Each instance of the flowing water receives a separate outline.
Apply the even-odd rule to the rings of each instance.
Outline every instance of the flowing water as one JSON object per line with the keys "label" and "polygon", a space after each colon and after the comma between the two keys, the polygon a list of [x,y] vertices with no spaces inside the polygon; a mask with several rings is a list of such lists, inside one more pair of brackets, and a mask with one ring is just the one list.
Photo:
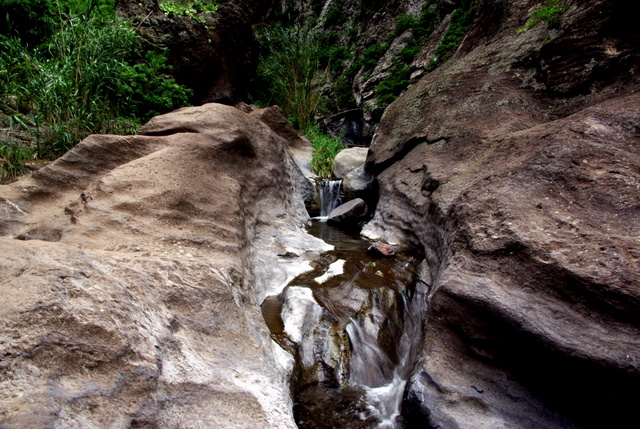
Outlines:
{"label": "flowing water", "polygon": [[319,183],[320,214],[321,217],[327,217],[331,212],[334,209],[341,204],[340,191],[341,193],[341,180],[330,180],[326,179]]}
{"label": "flowing water", "polygon": [[335,250],[322,255],[314,264],[314,270],[297,277],[280,296],[268,298],[263,305],[263,313],[272,331],[274,339],[296,356],[298,369],[293,380],[295,401],[294,412],[299,428],[402,428],[401,406],[405,385],[416,359],[420,341],[423,318],[426,312],[427,286],[420,281],[420,270],[424,268],[422,255],[409,249],[399,249],[395,258],[374,258],[367,253],[367,248],[371,243],[359,237],[359,231],[345,231],[316,219],[309,229],[310,233],[335,246]]}

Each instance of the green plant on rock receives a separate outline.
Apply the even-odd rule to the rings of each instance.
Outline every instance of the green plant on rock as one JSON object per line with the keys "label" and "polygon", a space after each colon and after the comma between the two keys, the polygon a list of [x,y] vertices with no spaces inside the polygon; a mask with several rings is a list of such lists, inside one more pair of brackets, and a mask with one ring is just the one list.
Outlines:
{"label": "green plant on rock", "polygon": [[218,1],[194,0],[180,0],[176,1],[166,0],[161,0],[159,4],[160,9],[168,16],[184,16],[204,24],[205,22],[204,18],[196,16],[199,13],[203,13],[207,12],[211,13],[215,13],[219,6]]}
{"label": "green plant on rock", "polygon": [[433,70],[440,64],[448,59],[458,47],[465,35],[468,31],[473,20],[476,8],[475,6],[469,6],[470,1],[466,1],[461,8],[457,8],[451,15],[451,22],[440,43],[434,54],[434,58],[428,66],[427,70]]}
{"label": "green plant on rock", "polygon": [[321,178],[327,178],[331,177],[332,173],[333,164],[335,157],[340,151],[346,147],[343,142],[328,135],[322,132],[318,124],[312,124],[305,129],[304,133],[311,142],[313,147],[313,153],[311,163],[311,170]]}
{"label": "green plant on rock", "polygon": [[376,100],[377,107],[384,108],[396,99],[408,85],[411,72],[410,66],[404,63],[396,57],[394,58],[392,67],[388,70],[389,75],[374,88],[374,92]]}
{"label": "green plant on rock", "polygon": [[560,23],[562,15],[567,11],[569,6],[567,0],[546,0],[543,5],[540,6],[533,11],[523,27],[519,28],[516,32],[520,34],[524,32],[536,25],[537,23],[542,22],[546,23],[550,27],[557,27]]}

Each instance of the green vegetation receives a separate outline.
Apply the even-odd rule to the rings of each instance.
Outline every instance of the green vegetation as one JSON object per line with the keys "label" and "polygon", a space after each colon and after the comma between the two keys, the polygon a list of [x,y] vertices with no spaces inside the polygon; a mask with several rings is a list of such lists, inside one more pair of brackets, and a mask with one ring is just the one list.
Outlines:
{"label": "green vegetation", "polygon": [[260,35],[260,41],[264,51],[259,64],[258,73],[262,83],[266,86],[266,91],[259,95],[266,104],[279,104],[294,126],[304,130],[311,122],[321,100],[320,89],[327,82],[328,74],[326,70],[321,67],[319,53],[320,48],[318,33],[309,27],[291,27],[287,28],[279,24],[263,29]]}
{"label": "green vegetation", "polygon": [[467,1],[459,8],[454,11],[451,16],[451,21],[449,27],[443,37],[439,46],[435,51],[434,58],[429,68],[433,69],[442,62],[446,61],[449,57],[457,48],[471,25],[476,8],[475,6],[471,7],[469,5],[470,1]]}
{"label": "green vegetation", "polygon": [[4,182],[13,178],[14,177],[25,173],[24,164],[32,158],[33,154],[27,147],[11,142],[2,142],[0,139],[0,183]]}
{"label": "green vegetation", "polygon": [[219,6],[218,1],[194,0],[180,0],[176,1],[166,0],[160,0],[159,5],[160,9],[168,16],[186,16],[201,23],[205,22],[204,18],[196,16],[196,14],[206,12],[215,13]]}
{"label": "green vegetation", "polygon": [[523,27],[518,29],[516,33],[521,33],[526,31],[536,25],[537,23],[542,22],[546,23],[550,27],[557,27],[560,23],[562,15],[567,11],[569,6],[567,0],[546,0],[543,5],[540,6],[533,11]]}
{"label": "green vegetation", "polygon": [[305,129],[305,134],[313,144],[313,152],[311,164],[311,170],[321,178],[327,178],[331,177],[332,173],[333,164],[335,157],[340,151],[346,147],[341,141],[333,138],[328,135],[323,133],[318,124],[312,124]]}
{"label": "green vegetation", "polygon": [[20,163],[33,158],[52,158],[60,155],[86,136],[93,133],[128,133],[134,131],[137,125],[153,116],[186,105],[190,92],[165,75],[169,70],[164,52],[157,50],[141,56],[139,41],[131,24],[116,17],[112,2],[95,0],[89,1],[70,0],[26,1],[17,9],[13,0],[0,0],[0,12],[6,12],[8,23],[18,22],[22,18],[14,15],[16,10],[29,16],[29,5],[43,12],[42,18],[12,31],[13,25],[8,26],[7,33],[0,35],[0,117],[22,121],[22,131],[36,139],[34,146],[20,146],[1,141],[0,168],[3,180],[21,171]]}

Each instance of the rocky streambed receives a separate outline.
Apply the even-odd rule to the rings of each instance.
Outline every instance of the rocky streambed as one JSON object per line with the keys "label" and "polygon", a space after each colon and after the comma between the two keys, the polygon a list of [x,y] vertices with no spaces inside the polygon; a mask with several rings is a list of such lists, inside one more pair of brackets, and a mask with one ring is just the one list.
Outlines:
{"label": "rocky streambed", "polygon": [[294,412],[299,428],[362,427],[399,427],[400,409],[405,384],[414,365],[419,347],[429,287],[421,279],[420,270],[424,270],[424,261],[421,254],[411,249],[402,249],[392,258],[372,255],[367,250],[372,243],[359,237],[357,229],[344,230],[317,219],[309,229],[311,233],[332,245],[334,249],[323,254],[312,263],[313,270],[296,277],[279,296],[270,298],[281,311],[265,313],[274,338],[297,357],[293,376]]}

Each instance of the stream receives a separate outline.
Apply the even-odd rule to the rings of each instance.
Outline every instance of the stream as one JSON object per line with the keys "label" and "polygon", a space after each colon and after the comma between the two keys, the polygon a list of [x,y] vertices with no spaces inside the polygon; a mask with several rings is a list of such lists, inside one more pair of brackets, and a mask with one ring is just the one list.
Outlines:
{"label": "stream", "polygon": [[398,248],[394,258],[375,257],[366,252],[371,242],[361,238],[359,228],[346,230],[329,225],[320,218],[316,218],[308,229],[310,233],[334,246],[334,250],[323,254],[312,264],[313,270],[296,277],[279,296],[267,297],[262,306],[263,314],[275,341],[295,356],[296,364],[292,380],[295,418],[299,428],[403,428],[401,406],[406,382],[409,377],[419,351],[424,317],[426,313],[428,286],[419,279],[426,265],[421,254],[413,249]]}

